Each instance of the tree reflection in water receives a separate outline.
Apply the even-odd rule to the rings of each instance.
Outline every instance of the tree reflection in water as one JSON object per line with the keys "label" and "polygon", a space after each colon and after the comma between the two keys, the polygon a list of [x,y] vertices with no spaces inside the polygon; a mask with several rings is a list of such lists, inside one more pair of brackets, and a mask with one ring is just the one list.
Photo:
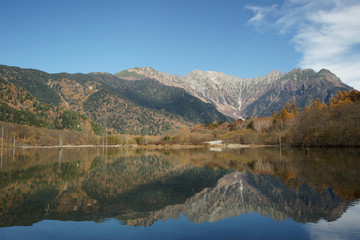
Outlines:
{"label": "tree reflection in water", "polygon": [[143,150],[121,150],[109,149],[104,153],[98,149],[62,149],[60,154],[58,150],[25,150],[7,154],[8,158],[0,171],[1,186],[0,201],[0,226],[29,225],[44,219],[51,219],[81,221],[85,220],[102,221],[107,218],[116,218],[128,225],[139,226],[148,226],[159,220],[176,219],[182,214],[195,223],[212,222],[246,213],[256,212],[279,221],[290,218],[298,222],[316,222],[323,218],[329,221],[336,220],[345,212],[349,205],[360,198],[360,167],[358,163],[360,150],[354,149],[286,149],[280,153],[278,149],[267,148],[215,151],[205,150],[157,151]]}

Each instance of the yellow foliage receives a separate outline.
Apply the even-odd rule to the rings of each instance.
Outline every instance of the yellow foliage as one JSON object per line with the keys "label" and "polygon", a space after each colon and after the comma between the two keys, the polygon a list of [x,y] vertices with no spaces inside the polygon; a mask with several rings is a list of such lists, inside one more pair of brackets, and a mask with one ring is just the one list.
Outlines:
{"label": "yellow foliage", "polygon": [[349,104],[360,100],[360,92],[356,90],[353,90],[349,92],[345,91],[339,91],[330,101],[330,106],[332,106],[340,104]]}
{"label": "yellow foliage", "polygon": [[282,120],[289,120],[295,117],[299,110],[295,101],[294,100],[292,104],[291,105],[288,101],[286,104],[283,108],[279,113],[276,117]]}
{"label": "yellow foliage", "polygon": [[320,110],[328,106],[320,101],[322,100],[318,99],[320,98],[316,98],[314,99],[313,99],[311,104],[310,107],[312,109],[318,109]]}

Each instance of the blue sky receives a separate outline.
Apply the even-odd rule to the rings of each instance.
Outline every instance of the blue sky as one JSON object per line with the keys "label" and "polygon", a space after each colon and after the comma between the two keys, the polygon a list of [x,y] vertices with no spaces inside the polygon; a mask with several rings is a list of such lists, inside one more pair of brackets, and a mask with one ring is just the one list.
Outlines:
{"label": "blue sky", "polygon": [[327,68],[336,74],[345,82],[360,90],[360,1],[356,0],[225,0],[161,0],[142,0],[122,1],[98,0],[76,1],[0,0],[0,64],[39,69],[50,73],[61,72],[89,72],[98,71],[114,73],[126,69],[138,66],[150,66],[160,71],[182,75],[194,69],[219,71],[240,77],[255,77],[264,75],[273,70],[289,71],[296,67],[316,69]]}

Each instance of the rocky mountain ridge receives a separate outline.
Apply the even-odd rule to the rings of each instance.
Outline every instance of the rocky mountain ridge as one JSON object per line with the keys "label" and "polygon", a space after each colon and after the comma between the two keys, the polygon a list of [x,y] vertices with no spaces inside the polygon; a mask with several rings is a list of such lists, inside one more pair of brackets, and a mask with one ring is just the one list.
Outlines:
{"label": "rocky mountain ridge", "polygon": [[[231,121],[237,118],[268,116],[281,110],[287,102],[295,101],[300,109],[310,104],[315,97],[326,103],[337,91],[352,90],[330,71],[324,69],[318,72],[308,69],[304,70],[295,69],[287,73],[273,71],[266,75],[252,79],[248,78],[240,78],[219,72],[194,70],[183,76],[169,74],[147,67],[129,69],[115,74],[105,73],[72,74],[66,73],[51,74],[33,69],[25,69],[0,65],[0,79],[3,83],[11,84],[28,92],[41,103],[47,104],[58,107],[61,111],[70,110],[75,112],[103,127],[122,133],[144,134],[148,133],[155,135],[163,132],[171,128],[179,128],[196,124],[217,121]],[[3,112],[16,111],[8,108],[12,103],[6,90],[2,102]],[[17,115],[12,113],[4,121],[10,119],[14,122]]]}
{"label": "rocky mountain ridge", "polygon": [[278,111],[288,102],[296,101],[301,109],[310,103],[315,97],[325,102],[338,91],[351,90],[352,88],[341,82],[341,80],[328,70],[323,69],[317,73],[311,69],[307,69],[303,70],[296,68],[288,73],[284,73],[280,71],[273,71],[264,76],[253,78],[242,78],[218,72],[194,70],[181,77],[178,75],[171,75],[165,72],[159,72],[150,67],[144,67],[140,68],[133,68],[117,74],[129,80],[138,80],[148,78],[155,79],[166,85],[179,87],[184,89],[189,93],[207,103],[213,104],[219,111],[228,116],[234,118],[242,118],[254,116],[265,116]]}

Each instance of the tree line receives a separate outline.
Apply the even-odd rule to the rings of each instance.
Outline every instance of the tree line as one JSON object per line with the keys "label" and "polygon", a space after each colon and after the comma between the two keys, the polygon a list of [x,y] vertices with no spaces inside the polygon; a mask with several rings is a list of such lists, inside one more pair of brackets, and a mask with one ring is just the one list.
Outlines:
{"label": "tree line", "polygon": [[[233,122],[213,122],[194,126],[190,128],[186,126],[171,129],[161,134],[153,135],[149,133],[141,135],[116,134],[112,131],[98,128],[97,135],[78,131],[79,121],[70,114],[62,121],[70,130],[58,130],[34,127],[9,123],[1,123],[5,128],[4,139],[5,145],[12,146],[14,139],[18,145],[35,145],[42,146],[59,144],[59,135],[62,134],[63,144],[80,145],[84,144],[101,145],[105,143],[109,145],[128,145],[132,144],[143,145],[200,144],[213,140],[221,140],[225,143],[269,145],[294,146],[360,146],[360,91],[355,90],[348,92],[338,92],[327,104],[323,103],[318,99],[314,99],[311,104],[300,110],[296,102],[286,103],[282,110],[267,117],[251,118],[244,120],[239,119]],[[94,129],[98,126],[89,126]]]}
{"label": "tree line", "polygon": [[[339,92],[326,104],[321,102],[320,99],[314,99],[311,104],[301,109],[297,106],[296,102],[288,103],[277,113],[273,113],[272,116],[242,120],[240,119],[231,123],[226,122],[220,123],[214,122],[196,126],[189,132],[195,135],[192,139],[196,138],[196,142],[200,142],[217,139],[222,140],[226,143],[253,144],[275,145],[298,146],[360,146],[360,91],[354,90],[349,92],[345,91]],[[175,140],[180,136],[173,136],[172,139]]]}

